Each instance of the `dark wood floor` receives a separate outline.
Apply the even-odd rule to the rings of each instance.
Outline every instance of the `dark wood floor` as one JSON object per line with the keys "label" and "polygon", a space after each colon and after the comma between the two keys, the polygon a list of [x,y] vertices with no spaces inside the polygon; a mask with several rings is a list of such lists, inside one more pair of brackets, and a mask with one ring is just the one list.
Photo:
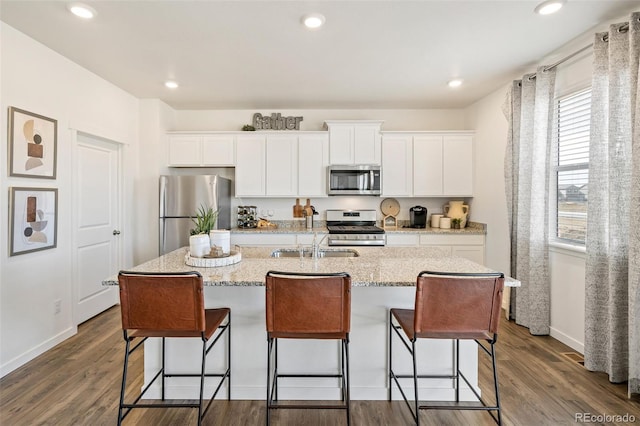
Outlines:
{"label": "dark wood floor", "polygon": [[[119,308],[115,307],[80,326],[78,334],[0,380],[0,425],[112,425],[116,422],[124,343],[121,336]],[[635,424],[640,425],[640,401],[626,399],[626,384],[616,385],[609,383],[605,374],[589,372],[562,354],[573,350],[549,337],[531,337],[525,329],[510,322],[503,321],[497,346],[504,423],[516,425],[575,425],[575,413],[582,413],[635,416]],[[263,401],[215,401],[204,422],[208,425],[240,426],[265,424],[265,410]],[[380,401],[353,401],[352,406],[352,425],[410,425],[411,419],[404,403]],[[273,425],[345,425],[344,412],[328,410],[287,410],[273,412]],[[130,425],[173,425],[196,424],[196,411],[187,409],[133,410],[124,423]],[[429,411],[421,413],[421,423],[428,425],[489,425],[493,422],[487,413],[473,412]],[[140,389],[142,366],[141,353],[134,356],[130,373],[139,377],[130,383],[131,390]],[[482,361],[480,381],[484,389],[490,381],[488,363]]]}

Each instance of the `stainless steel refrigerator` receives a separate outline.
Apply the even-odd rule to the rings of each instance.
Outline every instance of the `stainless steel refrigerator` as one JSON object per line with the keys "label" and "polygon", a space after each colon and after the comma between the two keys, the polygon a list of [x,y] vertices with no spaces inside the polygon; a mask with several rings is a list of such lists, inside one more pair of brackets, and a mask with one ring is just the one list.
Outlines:
{"label": "stainless steel refrigerator", "polygon": [[193,175],[171,176],[164,175],[160,177],[160,215],[159,222],[160,238],[159,251],[160,255],[164,254],[181,247],[189,245],[190,230],[195,227],[192,220],[196,215],[198,208],[203,205],[219,212],[216,224],[217,229],[230,229],[231,223],[231,180],[215,175]]}

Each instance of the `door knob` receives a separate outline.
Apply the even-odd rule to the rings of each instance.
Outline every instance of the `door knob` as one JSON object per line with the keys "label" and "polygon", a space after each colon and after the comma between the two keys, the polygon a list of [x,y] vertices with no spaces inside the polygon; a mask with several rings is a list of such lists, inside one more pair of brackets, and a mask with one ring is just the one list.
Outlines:
{"label": "door knob", "polygon": [[113,235],[120,235],[121,232],[118,230],[113,230]]}

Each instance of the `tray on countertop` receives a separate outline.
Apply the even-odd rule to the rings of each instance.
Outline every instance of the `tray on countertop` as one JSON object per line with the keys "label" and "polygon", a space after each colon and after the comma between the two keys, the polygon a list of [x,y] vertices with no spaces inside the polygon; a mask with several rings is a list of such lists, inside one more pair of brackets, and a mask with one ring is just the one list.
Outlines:
{"label": "tray on countertop", "polygon": [[196,257],[192,257],[188,251],[185,257],[185,263],[190,266],[199,267],[219,267],[228,266],[240,262],[242,258],[241,253],[233,250],[228,255],[221,257],[208,257],[208,256],[201,258]]}

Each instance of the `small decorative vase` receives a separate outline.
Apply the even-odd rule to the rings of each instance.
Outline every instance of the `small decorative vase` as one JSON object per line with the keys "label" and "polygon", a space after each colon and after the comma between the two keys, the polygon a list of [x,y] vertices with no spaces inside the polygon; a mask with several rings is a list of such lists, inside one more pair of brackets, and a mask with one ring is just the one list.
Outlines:
{"label": "small decorative vase", "polygon": [[452,218],[460,218],[460,228],[464,228],[466,227],[468,212],[469,214],[469,206],[463,203],[465,201],[450,201],[449,203],[444,205],[444,212],[447,217]]}
{"label": "small decorative vase", "polygon": [[210,253],[210,239],[209,235],[203,234],[199,234],[190,236],[189,241],[189,245],[190,253],[191,257],[196,257],[201,258]]}

